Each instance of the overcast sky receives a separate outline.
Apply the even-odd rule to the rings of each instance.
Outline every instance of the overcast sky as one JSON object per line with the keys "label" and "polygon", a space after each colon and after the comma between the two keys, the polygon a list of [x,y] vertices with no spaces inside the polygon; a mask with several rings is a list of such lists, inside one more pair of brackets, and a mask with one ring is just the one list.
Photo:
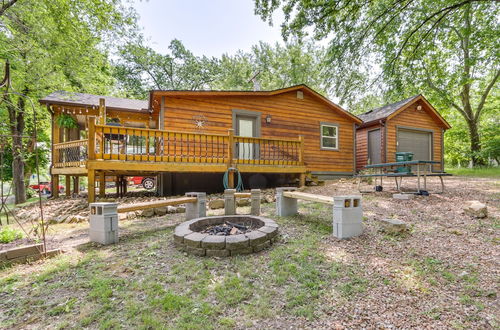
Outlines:
{"label": "overcast sky", "polygon": [[149,43],[154,49],[163,53],[167,51],[168,45],[172,39],[180,39],[184,45],[196,55],[219,56],[225,53],[234,54],[238,49],[249,50],[251,46],[261,40],[269,43],[282,42],[281,34],[279,25],[281,21],[281,14],[277,14],[274,19],[274,26],[270,26],[254,14],[254,0],[156,0],[142,1],[136,0],[135,7],[140,16],[139,24],[143,27],[143,34],[149,39]]}

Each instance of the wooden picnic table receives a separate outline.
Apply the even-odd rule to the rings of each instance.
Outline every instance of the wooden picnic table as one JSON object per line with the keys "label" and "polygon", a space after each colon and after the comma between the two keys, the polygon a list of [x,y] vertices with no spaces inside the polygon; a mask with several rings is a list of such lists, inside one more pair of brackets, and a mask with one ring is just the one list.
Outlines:
{"label": "wooden picnic table", "polygon": [[[402,192],[401,187],[403,177],[417,177],[417,190],[412,192],[406,192],[409,193],[414,193],[419,194],[423,191],[427,191],[427,177],[439,177],[441,184],[441,193],[444,193],[444,185],[443,176],[450,176],[452,175],[444,172],[435,172],[429,171],[429,165],[440,164],[438,161],[416,160],[409,161],[404,161],[366,165],[364,169],[375,169],[376,173],[357,175],[358,181],[358,189],[361,183],[361,178],[366,177],[375,177],[375,185],[377,185],[377,179],[380,179],[380,186],[383,186],[383,177],[395,177],[396,187],[399,192]],[[410,171],[402,172],[395,171],[393,167],[401,167],[403,166],[416,166],[416,174]],[[421,179],[423,176],[423,189],[421,189]]]}

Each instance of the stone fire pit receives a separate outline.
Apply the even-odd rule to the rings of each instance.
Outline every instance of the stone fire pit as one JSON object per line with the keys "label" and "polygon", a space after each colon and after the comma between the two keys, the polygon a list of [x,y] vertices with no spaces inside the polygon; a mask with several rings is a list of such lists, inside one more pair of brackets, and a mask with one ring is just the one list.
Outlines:
{"label": "stone fire pit", "polygon": [[[176,227],[174,233],[174,241],[177,246],[191,254],[202,256],[215,256],[219,257],[242,254],[247,254],[260,251],[271,246],[278,234],[278,225],[273,220],[263,217],[247,215],[231,215],[225,216],[203,217],[184,222]],[[219,226],[225,225],[234,225],[239,228],[242,226],[246,227],[244,233],[230,234],[219,233],[213,228]],[[232,232],[242,232],[234,230]]]}

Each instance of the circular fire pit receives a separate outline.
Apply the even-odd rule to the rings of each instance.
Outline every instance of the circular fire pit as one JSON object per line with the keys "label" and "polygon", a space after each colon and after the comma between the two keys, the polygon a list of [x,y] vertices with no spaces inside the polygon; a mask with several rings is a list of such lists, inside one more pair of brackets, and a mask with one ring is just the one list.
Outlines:
{"label": "circular fire pit", "polygon": [[215,256],[219,257],[242,254],[247,254],[260,251],[270,246],[276,238],[278,233],[278,225],[272,220],[264,217],[245,215],[232,215],[226,216],[203,217],[184,222],[176,227],[174,233],[174,241],[177,246],[192,254],[202,256]]}

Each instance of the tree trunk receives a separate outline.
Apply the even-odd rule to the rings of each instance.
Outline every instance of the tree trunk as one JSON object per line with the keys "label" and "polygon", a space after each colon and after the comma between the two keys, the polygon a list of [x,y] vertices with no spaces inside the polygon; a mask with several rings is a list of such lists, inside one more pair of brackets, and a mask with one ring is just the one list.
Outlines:
{"label": "tree trunk", "polygon": [[23,97],[19,97],[17,104],[13,103],[9,94],[4,94],[4,99],[6,100],[7,108],[9,115],[10,127],[12,136],[12,154],[13,158],[12,165],[12,171],[13,177],[12,182],[13,190],[15,197],[15,203],[18,204],[26,202],[26,189],[24,175],[24,169],[25,165],[23,157],[23,137],[25,125],[24,111],[25,109],[25,101]]}
{"label": "tree trunk", "polygon": [[470,140],[470,145],[472,165],[475,166],[481,165],[485,165],[484,159],[480,156],[481,149],[481,145],[479,131],[478,123],[475,121],[466,119],[468,125]]}

